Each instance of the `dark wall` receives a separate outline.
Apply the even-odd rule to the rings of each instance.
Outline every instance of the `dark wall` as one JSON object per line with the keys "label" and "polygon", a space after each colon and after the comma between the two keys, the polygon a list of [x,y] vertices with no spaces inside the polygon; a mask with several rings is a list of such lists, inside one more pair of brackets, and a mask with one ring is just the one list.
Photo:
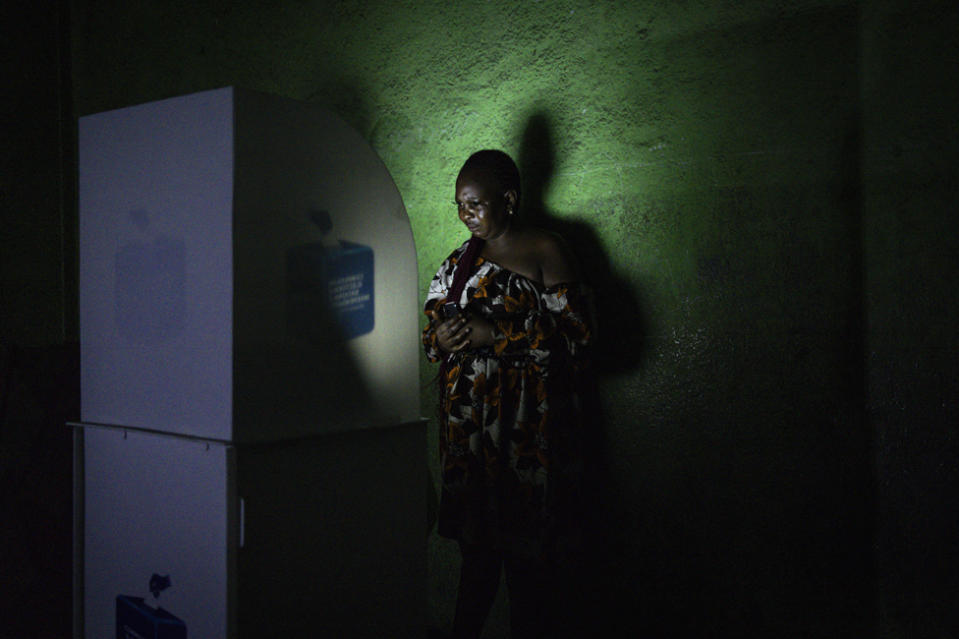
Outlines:
{"label": "dark wall", "polygon": [[875,437],[878,506],[877,564],[879,577],[881,628],[888,637],[953,637],[959,630],[953,603],[959,590],[959,540],[954,533],[959,525],[959,436],[955,425],[959,422],[959,307],[955,294],[959,248],[956,214],[959,200],[959,41],[954,35],[959,27],[959,9],[949,3],[912,6],[886,1],[864,10],[863,53],[863,195],[865,248],[867,400],[869,424]]}
{"label": "dark wall", "polygon": [[76,333],[76,278],[75,219],[73,205],[73,153],[68,44],[69,19],[63,3],[43,0],[36,2],[7,2],[0,5],[0,59],[4,88],[0,108],[0,326],[0,627],[2,637],[64,637],[70,635],[71,571],[71,436],[65,421],[78,418],[79,396]]}

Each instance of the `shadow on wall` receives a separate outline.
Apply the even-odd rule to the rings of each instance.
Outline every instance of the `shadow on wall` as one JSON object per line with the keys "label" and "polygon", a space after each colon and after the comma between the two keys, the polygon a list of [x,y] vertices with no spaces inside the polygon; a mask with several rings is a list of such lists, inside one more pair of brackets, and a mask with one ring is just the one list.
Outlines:
{"label": "shadow on wall", "polygon": [[[655,104],[665,117],[653,124],[680,147],[659,170],[674,180],[648,198],[679,222],[672,239],[700,265],[699,278],[679,282],[675,293],[695,299],[687,314],[658,309],[655,318],[610,264],[593,229],[578,220],[554,218],[543,204],[554,168],[553,133],[548,112],[535,113],[527,123],[519,160],[529,221],[561,234],[581,259],[586,279],[596,288],[599,328],[596,357],[597,384],[644,366],[640,388],[657,396],[608,398],[610,410],[604,412],[594,388],[589,394],[595,437],[588,452],[594,532],[581,571],[568,581],[591,636],[710,637],[868,637],[877,635],[876,582],[873,565],[876,513],[872,438],[864,412],[863,228],[857,7],[845,7],[762,20],[637,45],[636,54],[662,63],[668,80],[634,87],[634,103]],[[662,320],[709,336],[700,345],[676,347],[648,329]],[[681,363],[674,375],[665,365],[645,368],[652,353],[674,355]],[[612,413],[614,405],[637,407],[643,423],[631,423],[629,415]]]}
{"label": "shadow on wall", "polygon": [[357,86],[356,79],[347,80],[340,77],[335,77],[331,79],[326,79],[321,86],[306,97],[305,101],[319,103],[336,114],[356,130],[365,139],[369,140],[369,136],[372,119],[369,96],[373,93],[369,87]]}
{"label": "shadow on wall", "polygon": [[856,4],[745,22],[636,45],[635,57],[647,56],[660,75],[632,87],[629,103],[654,105],[659,118],[652,125],[676,146],[660,170],[673,181],[653,194],[680,224],[672,239],[700,266],[698,280],[690,278],[675,292],[697,297],[688,315],[658,309],[655,319],[709,335],[698,346],[678,348],[651,334],[649,351],[674,354],[681,365],[674,379],[655,387],[653,368],[643,389],[661,393],[662,414],[644,413],[645,424],[627,424],[609,414],[617,441],[637,452],[620,478],[629,494],[625,522],[608,522],[624,529],[629,546],[608,608],[633,615],[627,623],[636,635],[656,637],[868,637],[878,635],[873,548],[876,520],[872,437],[864,416],[861,157],[858,34],[861,22]]}
{"label": "shadow on wall", "polygon": [[643,356],[645,335],[648,323],[639,299],[629,282],[615,272],[595,231],[590,225],[580,220],[554,217],[545,207],[544,197],[551,182],[555,164],[555,154],[549,116],[544,112],[538,112],[531,116],[525,128],[518,159],[522,182],[523,213],[529,223],[557,233],[564,238],[579,261],[583,277],[593,290],[595,301],[593,326],[596,333],[593,356],[597,375],[604,377],[636,370]]}
{"label": "shadow on wall", "polygon": [[579,562],[561,576],[563,591],[555,636],[590,636],[604,625],[599,621],[618,613],[610,606],[620,585],[611,579],[608,567],[616,562],[615,540],[608,535],[609,524],[625,506],[616,502],[619,491],[615,490],[609,471],[607,421],[599,390],[603,378],[636,370],[643,361],[648,323],[640,298],[626,279],[616,273],[594,228],[582,220],[558,217],[546,208],[544,200],[554,172],[555,158],[551,121],[545,110],[533,114],[527,122],[517,160],[522,178],[522,212],[529,224],[555,232],[563,238],[578,261],[582,277],[593,293],[592,326],[594,338],[591,356],[592,374],[583,380],[580,390],[587,427],[584,452],[585,470],[584,553]]}

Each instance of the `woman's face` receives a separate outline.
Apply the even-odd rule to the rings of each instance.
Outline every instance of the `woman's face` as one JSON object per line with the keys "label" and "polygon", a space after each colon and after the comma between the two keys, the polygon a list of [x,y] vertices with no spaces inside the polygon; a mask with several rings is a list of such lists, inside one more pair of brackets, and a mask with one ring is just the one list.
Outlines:
{"label": "woman's face", "polygon": [[509,218],[508,207],[512,207],[516,197],[512,191],[502,192],[495,180],[488,175],[478,172],[468,171],[460,174],[456,182],[455,198],[459,218],[466,226],[473,236],[486,240],[495,239],[509,228]]}

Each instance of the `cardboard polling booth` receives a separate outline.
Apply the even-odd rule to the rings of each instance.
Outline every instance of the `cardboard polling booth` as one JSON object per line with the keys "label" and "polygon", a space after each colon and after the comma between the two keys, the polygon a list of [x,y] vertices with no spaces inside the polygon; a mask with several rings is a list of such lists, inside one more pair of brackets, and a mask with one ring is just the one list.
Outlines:
{"label": "cardboard polling booth", "polygon": [[[350,636],[421,634],[425,574],[423,473],[426,442],[419,410],[417,269],[411,230],[402,200],[384,165],[361,136],[333,114],[318,106],[228,87],[88,116],[79,121],[81,423],[76,426],[77,548],[76,631],[79,636],[146,636],[134,624],[193,637],[279,636],[277,632],[337,632],[352,623]],[[149,584],[167,584],[151,593]]]}

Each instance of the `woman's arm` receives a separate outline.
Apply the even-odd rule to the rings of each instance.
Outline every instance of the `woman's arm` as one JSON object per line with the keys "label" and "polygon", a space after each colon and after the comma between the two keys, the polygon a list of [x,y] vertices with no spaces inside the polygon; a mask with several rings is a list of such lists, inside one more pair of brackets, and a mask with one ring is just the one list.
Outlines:
{"label": "woman's arm", "polygon": [[562,283],[548,287],[540,295],[541,309],[494,322],[491,344],[496,354],[519,354],[533,350],[540,351],[553,351],[562,350],[574,355],[591,341],[591,333],[588,323],[586,294],[582,285],[574,282],[570,284]]}
{"label": "woman's arm", "polygon": [[470,317],[464,314],[449,318],[444,314],[444,306],[447,301],[459,260],[465,252],[467,246],[465,242],[443,262],[431,281],[423,311],[429,320],[423,331],[422,340],[427,358],[432,362],[439,362],[446,354],[459,351],[471,347],[471,337],[475,327],[469,323]]}
{"label": "woman's arm", "polygon": [[552,234],[543,233],[537,241],[537,249],[544,286],[549,287],[563,283],[579,282],[581,279],[576,261],[568,247],[560,236]]}

